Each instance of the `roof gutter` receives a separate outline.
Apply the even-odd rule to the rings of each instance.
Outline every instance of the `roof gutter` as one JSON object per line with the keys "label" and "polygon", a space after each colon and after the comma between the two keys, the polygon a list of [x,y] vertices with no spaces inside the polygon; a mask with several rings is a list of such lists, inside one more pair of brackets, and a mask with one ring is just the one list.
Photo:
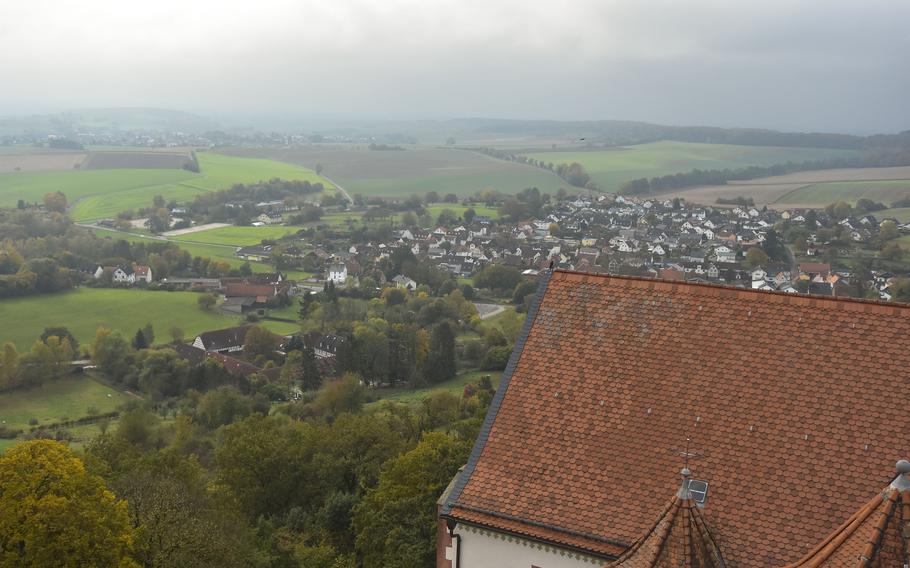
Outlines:
{"label": "roof gutter", "polygon": [[[533,542],[571,552],[610,561],[616,560],[619,556],[600,552],[573,545],[560,543],[539,537],[488,525],[483,523],[462,521],[447,514],[441,514],[440,517],[446,520],[450,535],[458,540],[458,548],[456,551],[456,563],[460,561],[460,552],[461,542],[460,535],[454,533],[454,529],[459,523],[478,527],[489,531],[511,536],[524,540]],[[457,564],[451,568],[458,568]],[[623,543],[622,546],[628,546]]]}

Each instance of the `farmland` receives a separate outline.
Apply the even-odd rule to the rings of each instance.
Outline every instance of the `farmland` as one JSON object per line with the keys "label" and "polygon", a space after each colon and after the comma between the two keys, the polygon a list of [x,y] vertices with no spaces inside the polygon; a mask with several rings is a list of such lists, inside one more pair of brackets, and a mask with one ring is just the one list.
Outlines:
{"label": "farmland", "polygon": [[190,151],[176,152],[154,151],[92,151],[80,168],[88,170],[101,169],[180,169],[191,160]]}
{"label": "farmland", "polygon": [[159,343],[169,341],[168,330],[175,326],[180,327],[189,336],[203,331],[236,325],[238,319],[213,312],[204,312],[197,307],[198,294],[190,292],[159,292],[124,289],[102,289],[80,288],[73,291],[49,295],[39,295],[0,301],[0,321],[17,323],[4,326],[0,332],[0,343],[11,340],[21,350],[27,350],[47,326],[65,325],[82,344],[91,342],[98,327],[108,327],[129,336],[148,322],[153,323]]}
{"label": "farmland", "polygon": [[600,189],[607,192],[616,192],[624,182],[641,177],[654,177],[700,169],[732,169],[753,165],[769,165],[781,163],[855,156],[855,151],[806,148],[772,147],[712,144],[662,141],[653,143],[604,150],[528,153],[528,157],[554,164],[577,162],[582,164]]}
{"label": "farmland", "polygon": [[81,166],[88,154],[82,152],[60,152],[56,153],[6,153],[0,154],[0,173],[23,172],[64,171],[70,171]]}
{"label": "farmland", "polygon": [[861,182],[857,181],[841,182],[817,183],[804,186],[782,197],[775,203],[789,205],[800,204],[806,206],[821,206],[839,201],[854,203],[859,199],[864,198],[887,204],[900,199],[910,197],[910,179],[903,181],[869,181]]}
{"label": "farmland", "polygon": [[[112,216],[121,211],[149,206],[154,196],[161,195],[167,200],[188,201],[200,193],[226,188],[235,183],[251,183],[276,178],[296,180],[322,181],[326,187],[330,185],[311,170],[270,160],[234,158],[215,154],[199,153],[198,158],[201,170],[199,174],[180,169],[149,168],[145,169],[83,169],[68,171],[27,171],[0,173],[0,206],[15,206],[18,199],[40,203],[45,193],[59,191],[65,193],[72,207],[71,215],[77,220],[97,219]],[[120,161],[129,158],[120,152]],[[10,157],[0,155],[0,162]],[[46,160],[48,155],[39,155]]]}
{"label": "farmland", "polygon": [[336,181],[352,195],[399,197],[435,191],[441,194],[451,193],[466,197],[488,187],[509,194],[534,186],[551,193],[566,185],[557,176],[544,170],[516,163],[497,160],[472,151],[434,148],[411,148],[401,151],[372,151],[363,147],[347,146],[328,147],[283,149],[277,148],[249,149],[245,148],[227,148],[218,151],[230,155],[264,157],[314,168],[318,164],[323,164],[325,175]]}
{"label": "farmland", "polygon": [[910,196],[910,167],[886,167],[882,168],[856,168],[809,171],[744,181],[733,182],[724,186],[708,186],[681,190],[663,195],[669,197],[678,196],[695,203],[714,204],[719,197],[727,198],[744,197],[753,199],[757,205],[768,205],[777,208],[820,208],[841,200],[854,203],[862,197],[887,204]]}

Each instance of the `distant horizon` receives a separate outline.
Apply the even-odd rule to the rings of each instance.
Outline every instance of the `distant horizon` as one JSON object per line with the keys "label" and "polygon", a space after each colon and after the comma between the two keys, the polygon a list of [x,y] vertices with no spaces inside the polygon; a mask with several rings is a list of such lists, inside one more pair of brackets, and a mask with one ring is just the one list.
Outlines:
{"label": "distant horizon", "polygon": [[385,116],[359,113],[342,113],[310,114],[277,111],[271,112],[243,111],[215,112],[189,108],[136,105],[121,105],[117,106],[77,107],[36,107],[31,111],[0,108],[0,121],[55,116],[70,113],[141,111],[151,111],[182,114],[215,122],[228,129],[277,130],[276,125],[267,123],[278,122],[283,123],[287,132],[308,128],[319,128],[321,122],[323,128],[340,128],[345,122],[352,126],[366,123],[383,124],[406,123],[440,123],[460,121],[482,120],[527,123],[580,124],[589,123],[637,123],[680,128],[716,128],[734,130],[761,130],[796,133],[843,134],[857,136],[868,136],[878,134],[895,134],[910,130],[910,123],[886,131],[865,129],[861,130],[780,128],[769,126],[742,124],[664,122],[660,121],[634,118],[577,118],[571,119],[519,116],[442,114]]}
{"label": "distant horizon", "polygon": [[686,0],[576,0],[558,10],[550,3],[521,0],[384,0],[337,0],[265,0],[254,4],[237,0],[162,0],[137,7],[115,0],[76,4],[55,0],[0,3],[0,66],[5,72],[0,108],[16,113],[75,108],[133,107],[180,108],[218,118],[314,120],[323,117],[375,120],[487,116],[572,121],[610,117],[668,125],[711,125],[797,132],[835,132],[865,134],[910,129],[910,74],[908,70],[910,3],[891,0]]}

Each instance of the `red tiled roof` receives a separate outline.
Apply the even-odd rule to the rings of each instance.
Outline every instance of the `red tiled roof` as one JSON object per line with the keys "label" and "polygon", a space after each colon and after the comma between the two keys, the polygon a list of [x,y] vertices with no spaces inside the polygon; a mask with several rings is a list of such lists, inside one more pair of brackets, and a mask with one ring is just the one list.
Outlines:
{"label": "red tiled roof", "polygon": [[680,567],[721,568],[725,566],[721,553],[688,487],[690,478],[688,469],[683,469],[683,482],[678,492],[670,501],[653,527],[616,561],[610,564],[608,568],[676,568]]}
{"label": "red tiled roof", "polygon": [[910,479],[906,478],[910,464],[905,463],[904,469],[899,462],[898,477],[880,494],[876,496],[852,516],[840,527],[823,541],[805,557],[786,568],[902,568],[910,564],[910,552],[907,539],[907,528],[910,524]]}
{"label": "red tiled roof", "polygon": [[830,264],[826,263],[817,263],[806,262],[802,263],[799,263],[798,267],[800,271],[807,273],[829,274],[830,270]]}
{"label": "red tiled roof", "polygon": [[574,546],[608,557],[631,545],[658,518],[669,477],[653,473],[674,470],[680,456],[673,452],[691,435],[694,451],[703,454],[690,465],[695,477],[709,482],[711,489],[705,515],[729,565],[745,568],[779,566],[802,556],[868,499],[869,472],[886,469],[895,455],[907,455],[906,433],[910,428],[905,383],[910,365],[910,307],[845,299],[809,297],[724,287],[556,271],[544,282],[466,469],[442,512],[444,516],[558,544],[554,534],[573,539]]}
{"label": "red tiled roof", "polygon": [[232,283],[226,285],[225,297],[249,296],[253,297],[258,296],[263,296],[270,299],[276,295],[276,286],[269,284],[248,284]]}

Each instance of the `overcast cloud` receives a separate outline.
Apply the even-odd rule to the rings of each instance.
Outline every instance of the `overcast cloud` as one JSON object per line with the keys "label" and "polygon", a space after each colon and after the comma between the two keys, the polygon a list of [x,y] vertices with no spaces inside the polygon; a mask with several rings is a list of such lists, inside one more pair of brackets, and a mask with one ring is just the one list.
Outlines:
{"label": "overcast cloud", "polygon": [[561,2],[530,0],[157,0],[146,2],[115,0],[5,0],[0,5],[0,114],[63,110],[76,107],[149,106],[188,110],[210,115],[285,114],[304,117],[443,118],[471,116],[562,119],[632,119],[671,124],[769,127],[790,130],[891,132],[910,128],[910,0],[567,0]]}

